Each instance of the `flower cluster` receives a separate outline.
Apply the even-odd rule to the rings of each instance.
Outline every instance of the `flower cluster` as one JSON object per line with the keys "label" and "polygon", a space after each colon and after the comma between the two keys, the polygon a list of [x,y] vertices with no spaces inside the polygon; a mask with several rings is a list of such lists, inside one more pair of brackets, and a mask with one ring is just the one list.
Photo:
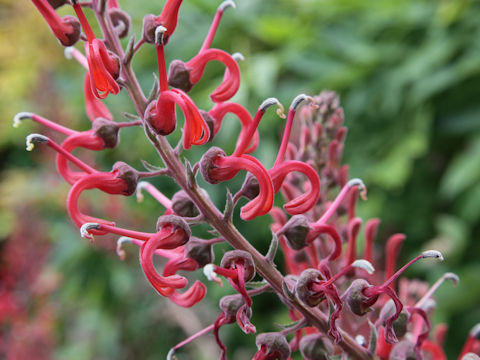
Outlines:
{"label": "flower cluster", "polygon": [[[265,99],[253,114],[232,99],[239,89],[241,54],[231,54],[211,46],[226,8],[236,5],[229,0],[220,4],[204,42],[197,54],[189,61],[175,60],[167,66],[164,52],[171,49],[182,0],[168,0],[159,15],[149,14],[144,17],[142,36],[138,43],[132,36],[125,51],[118,40],[129,33],[130,19],[115,0],[71,1],[32,0],[65,50],[66,56],[77,60],[86,70],[84,89],[86,112],[92,123],[89,130],[78,131],[60,125],[39,115],[25,112],[16,115],[14,125],[28,118],[65,136],[61,144],[43,135],[33,133],[27,137],[27,150],[32,150],[35,144],[43,144],[55,151],[58,172],[71,186],[67,200],[68,213],[84,238],[114,234],[119,236],[117,251],[120,257],[125,257],[124,244],[129,243],[138,247],[141,266],[147,280],[157,293],[180,306],[192,307],[205,297],[207,287],[199,279],[192,284],[178,272],[203,270],[207,279],[222,285],[222,277],[228,280],[234,294],[221,298],[219,315],[210,326],[173,347],[167,357],[171,358],[181,347],[208,332],[212,332],[221,351],[220,359],[226,359],[227,349],[220,337],[221,326],[235,323],[247,334],[256,334],[252,306],[254,296],[274,291],[285,306],[293,323],[277,331],[257,335],[255,359],[290,359],[292,352],[300,351],[304,359],[326,359],[341,353],[357,359],[420,359],[424,357],[446,359],[442,346],[446,326],[439,326],[432,335],[430,318],[435,306],[434,293],[444,280],[459,281],[455,274],[447,273],[430,288],[418,290],[403,279],[397,287],[397,280],[408,267],[423,259],[443,260],[442,254],[434,250],[424,251],[398,270],[396,262],[405,235],[396,233],[388,239],[385,251],[381,251],[374,243],[380,220],[370,219],[364,223],[364,252],[358,253],[357,239],[364,221],[355,215],[358,195],[366,200],[366,187],[360,179],[350,179],[348,166],[341,164],[346,132],[338,97],[331,91],[315,96],[299,95],[292,100],[285,117],[283,105],[275,98]],[[113,220],[94,217],[80,210],[79,199],[83,191],[97,189],[107,194],[142,197],[145,190],[166,209],[158,218],[154,233],[120,227]],[[140,171],[121,161],[114,163],[110,171],[98,169],[71,153],[77,148],[97,151],[118,146],[120,129],[141,125],[165,165],[165,169],[147,166],[147,171]],[[287,119],[278,151],[271,168],[267,168],[253,154],[260,146],[259,123],[270,107],[277,107],[277,115]],[[240,218],[247,221],[269,214],[273,236],[268,254],[262,255],[237,231],[232,222],[233,210],[244,198],[246,202],[240,210]],[[230,154],[212,145],[197,164],[182,163],[180,157],[185,150],[214,141],[224,118],[230,112],[242,123],[234,151]],[[155,46],[158,65],[158,78],[149,98],[143,94],[131,66],[131,59],[141,46]],[[188,93],[202,79],[206,65],[218,61],[225,69],[222,81],[209,96],[213,104],[209,110],[200,110]],[[227,193],[227,205],[223,212],[217,209],[196,182],[199,172],[207,183],[216,184],[240,176],[242,170],[247,173],[243,184],[236,194]],[[102,99],[126,90],[138,113],[130,122],[116,122]],[[157,176],[171,177],[182,188],[170,199],[144,179]],[[475,328],[460,355],[480,353],[480,332]],[[197,238],[190,228],[199,223],[209,224],[218,236],[210,239]],[[182,139],[173,148],[166,137],[177,129],[177,109],[183,113]],[[104,38],[95,35],[84,13],[84,9],[94,12]],[[234,249],[225,253],[220,262],[215,262],[213,247],[221,242],[231,245]],[[76,16],[59,17],[54,10],[61,5],[71,6]],[[275,258],[278,248],[283,252],[284,264],[277,269]],[[154,265],[155,256],[167,259],[161,272]],[[274,198],[280,196],[285,200],[282,208],[274,206]],[[78,41],[84,42],[84,51],[71,47]]]}

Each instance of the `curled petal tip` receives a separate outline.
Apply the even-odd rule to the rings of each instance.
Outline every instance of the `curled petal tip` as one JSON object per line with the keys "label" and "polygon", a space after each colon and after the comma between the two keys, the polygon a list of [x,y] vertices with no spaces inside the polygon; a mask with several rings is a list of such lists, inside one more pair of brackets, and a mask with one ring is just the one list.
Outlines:
{"label": "curled petal tip", "polygon": [[259,110],[264,112],[270,107],[274,105],[276,105],[278,106],[277,113],[280,117],[285,118],[284,109],[283,105],[281,104],[277,98],[271,97],[273,98],[269,98],[263,101],[259,108]]}
{"label": "curled petal tip", "polygon": [[80,231],[80,233],[82,237],[91,240],[89,241],[93,241],[93,235],[90,234],[89,231],[94,229],[98,230],[100,228],[100,224],[96,223],[85,223],[81,226]]}
{"label": "curled petal tip", "polygon": [[231,7],[231,8],[235,9],[236,7],[236,5],[234,1],[230,0],[225,0],[218,6],[217,10],[220,11],[224,12],[227,9]]}
{"label": "curled petal tip", "polygon": [[116,252],[120,259],[123,261],[125,260],[126,254],[125,250],[123,248],[123,244],[126,243],[131,243],[132,239],[124,236],[121,236],[117,241]]}
{"label": "curled petal tip", "polygon": [[369,261],[362,259],[358,260],[355,260],[352,264],[353,267],[360,268],[364,270],[369,274],[371,275],[372,274],[375,272],[375,268],[373,266]]}
{"label": "curled petal tip", "polygon": [[443,257],[442,253],[436,250],[429,250],[422,252],[422,258],[435,258],[441,261],[444,261],[444,257]]}
{"label": "curled petal tip", "polygon": [[74,48],[71,46],[67,47],[65,47],[64,51],[64,55],[66,59],[70,59],[69,60],[73,58],[73,56]]}
{"label": "curled petal tip", "polygon": [[167,30],[167,28],[163,26],[157,26],[155,30],[155,43],[158,45],[163,45],[164,43],[164,36]]}
{"label": "curled petal tip", "polygon": [[18,128],[20,125],[22,120],[28,119],[32,118],[33,114],[34,113],[26,112],[20,112],[16,114],[13,119],[13,124],[11,125],[15,128]]}
{"label": "curled petal tip", "polygon": [[37,143],[47,143],[49,140],[49,138],[43,135],[42,135],[34,133],[29,135],[26,138],[26,150],[28,151],[32,151],[34,148],[34,144]]}
{"label": "curled petal tip", "polygon": [[296,110],[297,108],[303,101],[308,100],[311,102],[315,101],[314,100],[312,97],[305,94],[300,94],[294,98],[290,106],[291,109]]}
{"label": "curled petal tip", "polygon": [[232,58],[237,62],[246,60],[245,59],[245,57],[239,52],[237,52],[232,54]]}

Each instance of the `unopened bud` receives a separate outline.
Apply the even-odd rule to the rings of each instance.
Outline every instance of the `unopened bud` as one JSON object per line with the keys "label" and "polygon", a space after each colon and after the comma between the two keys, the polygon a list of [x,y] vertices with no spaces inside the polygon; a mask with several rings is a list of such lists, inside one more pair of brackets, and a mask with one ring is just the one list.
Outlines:
{"label": "unopened bud", "polygon": [[200,171],[205,181],[211,184],[216,184],[220,182],[220,181],[211,176],[211,171],[216,168],[214,161],[218,158],[224,157],[226,156],[225,152],[221,149],[217,147],[211,147],[202,157],[200,161]]}
{"label": "unopened bud", "polygon": [[135,193],[139,179],[138,171],[137,171],[129,165],[123,162],[118,162],[114,163],[113,170],[117,172],[117,177],[122,179],[126,183],[127,187],[123,191],[123,195],[129,196]]}
{"label": "unopened bud", "polygon": [[172,226],[173,228],[172,232],[179,230],[182,230],[182,237],[174,237],[176,238],[171,240],[173,241],[172,246],[164,246],[164,248],[175,248],[182,245],[186,244],[189,240],[191,236],[191,231],[186,221],[182,218],[178,216],[174,215],[163,215],[165,216],[160,216],[158,220],[156,225],[157,231],[160,231],[163,227],[168,226]]}
{"label": "unopened bud", "polygon": [[291,354],[291,351],[288,343],[284,335],[280,333],[276,332],[272,332],[268,333],[263,333],[258,335],[256,339],[256,344],[259,352],[268,356],[262,359],[270,359],[285,360],[289,358]]}
{"label": "unopened bud", "polygon": [[393,348],[389,356],[389,360],[419,360],[418,354],[415,350],[415,343],[410,340],[406,339],[396,344]]}
{"label": "unopened bud", "polygon": [[246,177],[241,189],[241,192],[243,196],[250,200],[252,200],[259,195],[260,189],[259,185],[258,180],[255,176],[250,173],[247,173]]}
{"label": "unopened bud", "polygon": [[199,211],[197,207],[188,195],[183,189],[173,195],[172,200],[172,208],[176,214],[182,217],[194,217],[199,215]]}
{"label": "unopened bud", "polygon": [[214,259],[214,255],[212,245],[206,243],[198,239],[193,238],[185,245],[185,256],[196,261],[199,265],[199,267],[203,267],[208,264],[213,263]]}
{"label": "unopened bud", "polygon": [[[396,336],[399,338],[403,337],[407,331],[407,326],[409,321],[410,315],[404,307],[402,311],[398,317],[393,323],[393,328]],[[379,319],[384,323],[386,319],[387,319],[394,315],[396,309],[393,300],[389,300],[382,308],[380,312]]]}
{"label": "unopened bud", "polygon": [[215,135],[215,120],[207,111],[203,110],[199,110],[199,112],[203,119],[207,125],[209,129],[209,137],[208,142],[210,142],[214,139]]}
{"label": "unopened bud", "polygon": [[296,292],[299,299],[306,304],[311,307],[315,307],[322,301],[325,299],[325,294],[316,292],[317,291],[312,290],[312,284],[320,280],[325,280],[324,279],[320,271],[316,269],[307,269],[302,272],[296,284]]}
{"label": "unopened bud", "polygon": [[52,8],[56,9],[62,6],[67,3],[68,3],[68,0],[47,0],[48,2],[52,7]]}
{"label": "unopened bud", "polygon": [[92,128],[96,136],[100,137],[104,143],[104,148],[114,148],[118,143],[119,136],[118,135],[119,131],[119,127],[117,126],[115,122],[102,118],[96,118],[93,122]]}
{"label": "unopened bud", "polygon": [[183,61],[179,60],[173,60],[170,64],[168,74],[168,82],[171,87],[177,88],[184,91],[184,92],[188,92],[192,89],[193,85],[190,80],[190,73],[192,69],[187,67]]}
{"label": "unopened bud", "polygon": [[329,360],[333,350],[333,346],[330,340],[326,336],[317,333],[303,336],[300,342],[300,351],[302,355],[305,360]]}
{"label": "unopened bud", "polygon": [[307,245],[307,237],[310,230],[309,222],[307,217],[303,215],[293,215],[289,220],[283,227],[279,230],[278,235],[284,235],[287,240],[288,245],[295,250],[300,250]]}
{"label": "unopened bud", "polygon": [[220,299],[219,306],[222,311],[227,315],[231,316],[235,318],[238,311],[245,303],[244,298],[239,294],[234,294],[236,295],[231,295],[225,296]]}
{"label": "unopened bud", "polygon": [[66,38],[67,36],[67,41],[63,41],[59,40],[62,45],[68,47],[68,46],[72,46],[76,43],[77,43],[80,38],[81,32],[81,27],[80,23],[77,18],[73,16],[67,15],[62,18],[62,21],[67,24],[71,25],[73,30],[69,33],[65,33]]}
{"label": "unopened bud", "polygon": [[366,280],[362,279],[355,279],[345,293],[347,294],[345,300],[348,306],[353,313],[359,316],[362,316],[371,311],[369,307],[364,304],[369,299],[363,294],[363,290],[371,286]]}
{"label": "unopened bud", "polygon": [[155,18],[155,15],[151,14],[146,14],[143,20],[143,37],[146,43],[155,44],[155,32],[158,25]]}

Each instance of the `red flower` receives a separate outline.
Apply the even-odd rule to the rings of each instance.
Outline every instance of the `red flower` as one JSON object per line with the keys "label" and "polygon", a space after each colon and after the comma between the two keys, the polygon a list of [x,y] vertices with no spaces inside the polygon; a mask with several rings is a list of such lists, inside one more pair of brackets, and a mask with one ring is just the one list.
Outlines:
{"label": "red flower", "polygon": [[91,91],[97,98],[102,99],[106,98],[109,93],[118,94],[120,90],[119,86],[116,81],[120,73],[120,63],[118,57],[111,52],[107,50],[105,44],[100,40],[96,38],[80,6],[77,1],[74,0],[73,7],[78,17],[87,38],[87,42],[85,45],[85,51],[88,64],[90,79]]}
{"label": "red flower", "polygon": [[71,46],[77,42],[80,37],[80,25],[77,19],[72,16],[65,16],[61,19],[47,0],[32,0],[33,4],[35,5],[47,22],[48,25],[53,33],[62,45],[67,46]]}

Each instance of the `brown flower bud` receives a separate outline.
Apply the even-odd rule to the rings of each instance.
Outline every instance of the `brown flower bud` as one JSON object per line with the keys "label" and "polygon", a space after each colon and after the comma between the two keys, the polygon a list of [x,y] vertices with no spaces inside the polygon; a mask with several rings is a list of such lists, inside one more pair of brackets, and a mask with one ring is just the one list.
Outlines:
{"label": "brown flower bud", "polygon": [[211,245],[207,244],[203,241],[198,239],[192,238],[186,245],[185,250],[186,248],[186,257],[195,260],[199,265],[199,267],[204,267],[205,265],[213,263],[214,257],[213,249]]}
{"label": "brown flower bud", "polygon": [[393,348],[389,356],[389,360],[419,360],[418,354],[415,350],[415,344],[410,340],[406,339],[397,343]]}
{"label": "brown flower bud", "polygon": [[67,15],[62,18],[63,22],[72,26],[73,30],[71,33],[66,33],[65,36],[67,37],[68,41],[65,42],[61,41],[60,42],[62,45],[67,47],[72,46],[80,39],[81,31],[81,27],[80,23],[77,18],[73,16]]}
{"label": "brown flower bud", "polygon": [[108,11],[108,15],[109,15],[117,33],[120,38],[123,38],[128,35],[129,29],[130,29],[131,19],[129,15],[124,11],[119,8],[113,8]]}
{"label": "brown flower bud", "polygon": [[173,195],[172,200],[172,208],[176,214],[182,217],[194,217],[199,215],[199,211],[197,207],[193,202],[188,195],[183,189]]}
{"label": "brown flower bud", "polygon": [[92,127],[96,136],[100,137],[104,142],[104,148],[114,148],[118,143],[119,136],[118,135],[119,131],[119,127],[117,126],[115,122],[102,118],[98,118],[93,121]]}
{"label": "brown flower bud", "polygon": [[146,14],[143,20],[143,37],[146,43],[155,44],[155,32],[158,25],[155,19],[155,15],[151,14]]}
{"label": "brown flower bud", "polygon": [[289,358],[291,354],[291,351],[288,343],[284,335],[277,332],[261,333],[256,338],[256,344],[260,352],[261,352],[269,357],[264,357],[264,359],[270,359],[285,360]]}
{"label": "brown flower bud", "polygon": [[190,78],[190,73],[192,69],[187,67],[183,61],[179,60],[174,60],[169,64],[168,78],[168,82],[171,87],[177,88],[185,92],[189,92],[192,88],[194,84],[191,83]]}
{"label": "brown flower bud", "polygon": [[191,231],[186,221],[182,218],[178,216],[174,215],[165,215],[159,217],[156,226],[157,231],[159,231],[165,226],[173,226],[173,231],[179,230],[183,230],[182,236],[180,239],[177,237],[173,240],[172,247],[165,246],[164,248],[175,248],[182,245],[186,244],[189,240],[191,236]]}
{"label": "brown flower bud", "polygon": [[212,170],[216,168],[216,166],[213,161],[217,158],[226,156],[225,152],[221,149],[217,147],[211,147],[202,157],[200,161],[200,171],[205,181],[211,184],[216,184],[221,182],[211,176],[210,173]]}
{"label": "brown flower bud", "polygon": [[259,185],[257,178],[250,173],[247,173],[245,180],[242,186],[241,191],[242,195],[246,197],[247,199],[252,200],[259,195],[260,190]]}
{"label": "brown flower bud", "polygon": [[[243,297],[239,294],[234,294],[236,295],[231,295],[225,296],[220,299],[219,306],[222,311],[228,316],[231,318],[232,322],[234,322],[236,318],[237,313],[241,307],[245,305],[245,302]],[[250,310],[250,318],[251,316],[251,308],[246,308]]]}
{"label": "brown flower bud", "polygon": [[127,188],[123,191],[124,195],[129,196],[136,192],[137,185],[139,180],[138,171],[133,168],[129,165],[123,162],[118,162],[114,163],[113,170],[117,170],[118,174],[117,177],[123,179],[127,185]]}
{"label": "brown flower bud", "polygon": [[365,303],[368,299],[363,293],[364,289],[371,286],[366,280],[362,279],[355,279],[352,283],[345,293],[347,293],[346,300],[345,300],[348,306],[353,313],[360,316],[364,315],[371,310]]}
{"label": "brown flower bud", "polygon": [[307,245],[307,237],[310,230],[309,220],[303,215],[293,215],[289,220],[279,231],[278,235],[284,235],[287,240],[288,245],[295,250],[300,250]]}
{"label": "brown flower bud", "polygon": [[322,301],[325,299],[325,294],[319,294],[311,289],[311,284],[319,280],[324,280],[323,276],[319,270],[311,268],[303,271],[298,280],[296,286],[296,292],[299,299],[306,304],[311,307],[315,307]]}
{"label": "brown flower bud", "polygon": [[48,2],[52,7],[52,8],[56,9],[62,6],[67,3],[67,0],[47,0]]}
{"label": "brown flower bud", "polygon": [[242,250],[233,250],[225,253],[221,261],[220,266],[224,268],[230,269],[234,269],[238,266],[243,266],[245,270],[244,277],[245,283],[253,279],[256,273],[255,266],[253,259],[250,253]]}
{"label": "brown flower bud", "polygon": [[214,131],[215,125],[215,121],[210,115],[207,111],[203,110],[199,110],[199,112],[202,117],[206,123],[210,131],[210,135],[208,141],[209,142],[210,142],[214,139],[215,135]]}
{"label": "brown flower bud", "polygon": [[300,342],[300,351],[302,355],[305,360],[329,360],[330,356],[333,352],[333,346],[328,338],[321,334],[317,333],[318,334],[314,334],[303,336]]}

